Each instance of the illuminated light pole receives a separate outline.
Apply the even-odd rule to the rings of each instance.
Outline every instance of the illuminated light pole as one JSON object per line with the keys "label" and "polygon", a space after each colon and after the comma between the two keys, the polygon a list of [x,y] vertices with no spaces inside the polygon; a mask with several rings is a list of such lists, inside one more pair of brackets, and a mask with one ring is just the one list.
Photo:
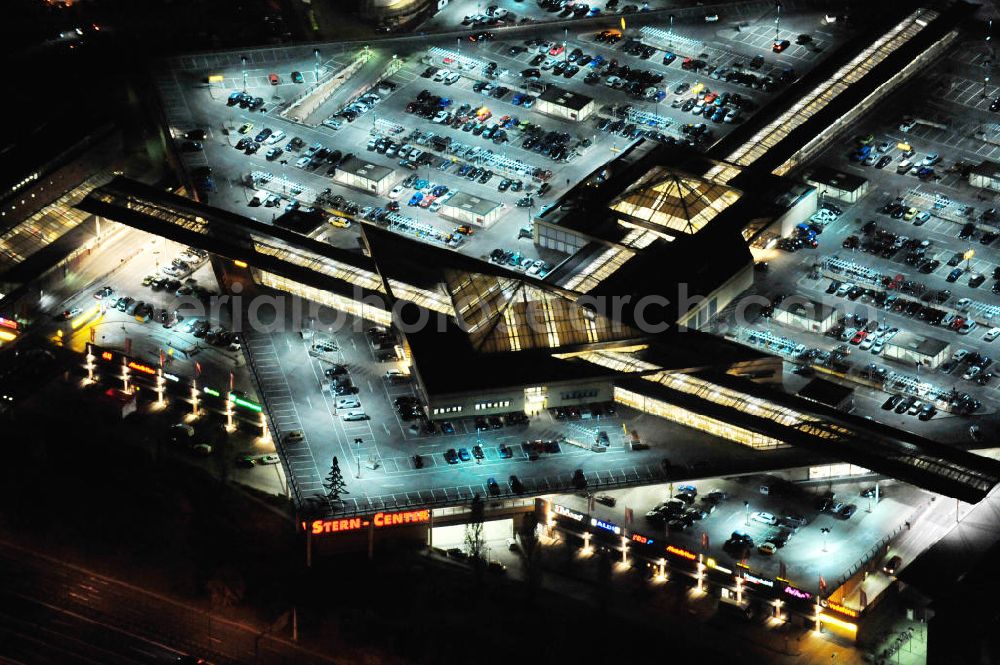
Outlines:
{"label": "illuminated light pole", "polygon": [[743,600],[743,585],[744,581],[743,578],[738,576],[736,579],[736,599],[738,604],[742,604]]}
{"label": "illuminated light pole", "polygon": [[87,344],[86,367],[88,373],[87,382],[95,382],[95,376],[94,371],[95,367],[93,351],[92,345]]}
{"label": "illuminated light pole", "polygon": [[583,534],[584,544],[582,551],[583,554],[588,555],[592,552],[592,549],[590,543],[592,535],[589,531]]}
{"label": "illuminated light pole", "polygon": [[750,526],[750,505],[749,501],[744,501],[745,511],[745,525]]}
{"label": "illuminated light pole", "polygon": [[658,563],[658,571],[657,578],[661,581],[666,581],[666,562],[665,558],[661,558]]}
{"label": "illuminated light pole", "polygon": [[668,47],[673,51],[672,43],[673,29],[674,19],[674,15],[670,14],[669,17],[668,42]]}
{"label": "illuminated light pole", "polygon": [[247,87],[247,71],[246,67],[247,63],[247,59],[246,56],[241,56],[242,70],[243,86],[242,90],[245,94]]}
{"label": "illuminated light pole", "polygon": [[829,527],[822,527],[820,530],[823,537],[823,546],[822,551],[827,553],[827,545],[828,535],[832,529]]}
{"label": "illuminated light pole", "polygon": [[361,447],[363,439],[359,437],[354,439],[354,443],[358,446],[357,457],[357,473],[356,478],[359,479],[361,478]]}
{"label": "illuminated light pole", "polygon": [[122,374],[121,378],[123,382],[123,393],[130,393],[129,378],[129,369],[125,358],[123,356],[122,369]]}
{"label": "illuminated light pole", "polygon": [[966,272],[969,272],[971,269],[971,260],[975,255],[975,250],[971,248],[963,252],[963,259],[965,259],[967,264],[966,267]]}
{"label": "illuminated light pole", "polygon": [[814,618],[815,630],[818,633],[822,632],[822,627],[821,616],[822,608],[820,604],[820,598],[817,594],[816,601]]}
{"label": "illuminated light pole", "polygon": [[157,400],[157,404],[161,407],[164,403],[165,381],[163,376],[163,372],[162,368],[159,368],[157,374],[157,380],[156,391],[158,396]]}
{"label": "illuminated light pole", "polygon": [[774,611],[774,615],[777,620],[781,621],[783,617],[782,616],[782,603],[781,599],[775,599],[774,604],[775,609]]}
{"label": "illuminated light pole", "polygon": [[704,585],[706,565],[704,563],[704,558],[702,554],[699,553],[696,568],[697,572],[696,576],[697,582],[697,591],[700,593],[705,591]]}
{"label": "illuminated light pole", "polygon": [[320,52],[318,48],[313,50],[315,61],[314,72],[315,74],[317,85],[319,80],[320,62]]}
{"label": "illuminated light pole", "polygon": [[621,537],[622,558],[621,564],[628,564],[628,538],[624,536]]}
{"label": "illuminated light pole", "polygon": [[196,381],[192,381],[191,394],[192,411],[191,415],[194,417],[198,417],[198,411],[199,395]]}
{"label": "illuminated light pole", "polygon": [[260,418],[261,436],[264,443],[270,443],[271,441],[270,431],[269,430],[263,410],[260,414]]}
{"label": "illuminated light pole", "polygon": [[226,429],[231,432],[235,430],[234,421],[234,409],[233,396],[229,394],[226,401],[226,410],[227,424]]}
{"label": "illuminated light pole", "polygon": [[780,18],[782,6],[780,2],[776,2],[776,8],[777,12],[775,22],[775,42],[779,41]]}

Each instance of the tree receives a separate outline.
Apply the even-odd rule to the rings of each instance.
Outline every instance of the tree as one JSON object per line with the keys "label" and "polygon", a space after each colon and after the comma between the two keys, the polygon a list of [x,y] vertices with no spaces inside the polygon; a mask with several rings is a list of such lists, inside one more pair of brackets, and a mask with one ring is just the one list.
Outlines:
{"label": "tree", "polygon": [[518,534],[523,557],[523,562],[526,575],[528,598],[529,602],[533,601],[537,592],[541,585],[543,571],[541,557],[541,546],[538,536],[538,516],[535,510],[523,515]]}
{"label": "tree", "polygon": [[338,458],[335,455],[332,459],[332,464],[324,485],[327,490],[327,496],[331,501],[341,501],[341,493],[347,494],[346,484],[339,466]]}
{"label": "tree", "polygon": [[484,503],[477,493],[473,498],[470,508],[471,510],[469,520],[466,526],[465,539],[466,550],[470,558],[477,581],[482,581],[486,563],[485,559],[486,547],[484,532]]}

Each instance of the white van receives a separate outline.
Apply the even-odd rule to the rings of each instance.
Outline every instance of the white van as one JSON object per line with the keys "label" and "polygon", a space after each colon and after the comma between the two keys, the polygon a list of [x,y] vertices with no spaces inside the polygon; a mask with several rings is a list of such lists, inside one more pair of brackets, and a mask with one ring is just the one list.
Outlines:
{"label": "white van", "polygon": [[342,419],[345,421],[356,421],[367,420],[368,418],[367,414],[362,410],[352,410],[343,414]]}
{"label": "white van", "polygon": [[261,206],[267,199],[270,194],[267,190],[258,190],[254,195],[249,203],[250,206]]}

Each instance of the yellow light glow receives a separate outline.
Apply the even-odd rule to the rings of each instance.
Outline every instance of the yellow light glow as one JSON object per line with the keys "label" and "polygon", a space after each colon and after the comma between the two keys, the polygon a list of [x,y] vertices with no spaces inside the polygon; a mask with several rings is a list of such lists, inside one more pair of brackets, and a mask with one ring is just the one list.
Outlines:
{"label": "yellow light glow", "polygon": [[98,313],[100,309],[100,305],[94,305],[86,310],[71,322],[71,327],[74,331],[91,319],[94,315]]}
{"label": "yellow light glow", "polygon": [[16,334],[10,331],[4,330],[0,330],[0,340],[5,341],[12,341],[17,338]]}
{"label": "yellow light glow", "polygon": [[241,268],[247,268],[248,264],[245,262],[241,260],[234,260],[234,265]]}
{"label": "yellow light glow", "polygon": [[822,622],[828,623],[845,629],[853,632],[857,631],[857,625],[834,617],[825,613],[821,613],[818,618]]}

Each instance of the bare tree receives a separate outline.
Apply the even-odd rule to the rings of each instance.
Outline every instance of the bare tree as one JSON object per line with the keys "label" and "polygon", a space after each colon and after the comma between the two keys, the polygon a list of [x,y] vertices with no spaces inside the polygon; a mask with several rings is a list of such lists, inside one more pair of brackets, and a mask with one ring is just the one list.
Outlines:
{"label": "bare tree", "polygon": [[469,520],[466,526],[465,539],[466,549],[478,581],[481,581],[487,563],[485,559],[486,547],[483,524],[485,505],[477,493],[472,500]]}
{"label": "bare tree", "polygon": [[324,485],[327,491],[327,497],[332,501],[340,501],[342,493],[346,494],[349,493],[346,489],[346,484],[339,466],[338,458],[335,455],[332,459],[332,464]]}

